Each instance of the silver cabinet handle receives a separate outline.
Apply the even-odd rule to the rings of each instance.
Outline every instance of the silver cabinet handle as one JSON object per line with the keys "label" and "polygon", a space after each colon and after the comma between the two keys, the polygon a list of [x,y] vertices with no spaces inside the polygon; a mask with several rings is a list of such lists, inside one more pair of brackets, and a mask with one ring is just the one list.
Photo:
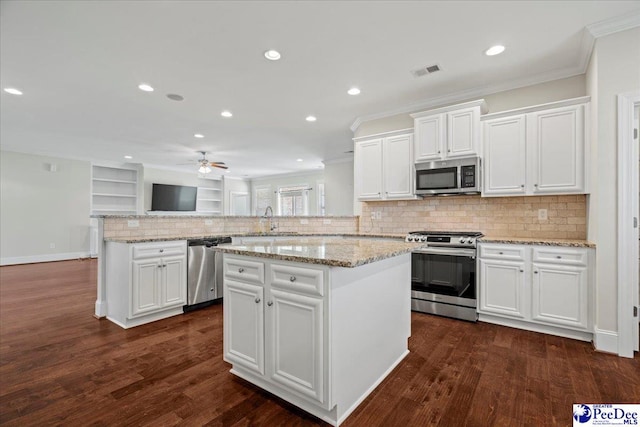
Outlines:
{"label": "silver cabinet handle", "polygon": [[243,273],[244,272],[244,268],[239,268],[238,271],[238,273]]}
{"label": "silver cabinet handle", "polygon": [[162,253],[164,252],[164,249],[160,249],[159,252]]}
{"label": "silver cabinet handle", "polygon": [[289,280],[291,281],[289,282],[294,282],[296,281],[296,277],[294,276],[290,276]]}
{"label": "silver cabinet handle", "polygon": [[268,306],[272,306],[273,304],[272,300],[271,302],[270,300],[267,304]]}
{"label": "silver cabinet handle", "polygon": [[258,303],[262,300],[258,297],[255,298],[255,303]]}

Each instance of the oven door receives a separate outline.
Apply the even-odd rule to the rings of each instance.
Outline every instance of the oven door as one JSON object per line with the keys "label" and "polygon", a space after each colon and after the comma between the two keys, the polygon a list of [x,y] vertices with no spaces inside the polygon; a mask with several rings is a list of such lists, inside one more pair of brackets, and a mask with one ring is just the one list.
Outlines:
{"label": "oven door", "polygon": [[476,307],[476,253],[475,249],[429,247],[412,252],[412,297],[417,298],[463,305],[472,307]]}

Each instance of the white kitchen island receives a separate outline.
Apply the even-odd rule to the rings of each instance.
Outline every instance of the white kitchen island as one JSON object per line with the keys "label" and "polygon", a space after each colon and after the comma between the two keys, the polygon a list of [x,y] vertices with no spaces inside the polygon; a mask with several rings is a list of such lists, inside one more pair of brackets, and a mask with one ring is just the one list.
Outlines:
{"label": "white kitchen island", "polygon": [[232,373],[274,394],[333,425],[338,425],[359,405],[408,353],[408,339],[410,335],[410,283],[411,265],[410,252],[416,245],[393,239],[315,237],[245,245],[220,246],[216,249],[224,252],[224,359],[233,365]]}

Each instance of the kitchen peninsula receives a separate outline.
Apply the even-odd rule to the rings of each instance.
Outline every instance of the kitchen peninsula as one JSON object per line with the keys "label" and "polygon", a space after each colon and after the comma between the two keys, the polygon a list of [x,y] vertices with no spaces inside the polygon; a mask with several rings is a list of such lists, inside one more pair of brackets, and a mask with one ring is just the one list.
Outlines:
{"label": "kitchen peninsula", "polygon": [[224,255],[224,359],[233,365],[232,373],[274,394],[333,425],[339,425],[375,388],[408,353],[408,338],[410,334],[410,297],[411,251],[416,245],[398,240],[350,237],[295,237],[295,238],[217,247]]}

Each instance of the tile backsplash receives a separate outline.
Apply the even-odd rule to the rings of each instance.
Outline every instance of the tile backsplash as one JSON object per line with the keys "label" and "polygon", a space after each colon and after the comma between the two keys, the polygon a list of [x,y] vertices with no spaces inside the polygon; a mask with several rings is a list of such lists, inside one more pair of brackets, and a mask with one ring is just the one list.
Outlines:
{"label": "tile backsplash", "polygon": [[[359,228],[361,233],[403,234],[410,231],[427,230],[480,231],[490,237],[512,237],[578,239],[586,239],[587,231],[586,215],[587,211],[586,195],[508,197],[485,198],[474,196],[433,197],[408,201],[363,202]],[[547,219],[539,219],[539,209],[546,210]],[[372,219],[371,212],[378,213],[380,219]]]}

